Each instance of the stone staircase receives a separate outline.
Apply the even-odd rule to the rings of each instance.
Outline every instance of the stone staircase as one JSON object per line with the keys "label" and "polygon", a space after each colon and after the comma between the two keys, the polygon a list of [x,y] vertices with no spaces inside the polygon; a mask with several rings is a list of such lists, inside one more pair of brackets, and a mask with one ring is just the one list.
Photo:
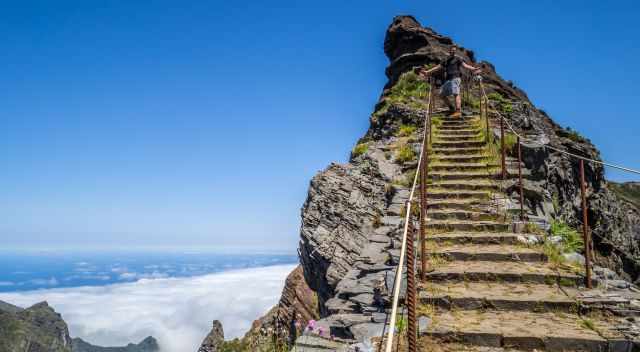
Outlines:
{"label": "stone staircase", "polygon": [[427,247],[430,270],[426,275],[426,281],[419,286],[419,317],[428,317],[428,328],[420,330],[422,351],[504,351],[508,350],[567,351],[632,351],[632,346],[615,327],[615,319],[599,309],[586,309],[580,303],[580,295],[586,290],[581,287],[584,280],[578,268],[555,261],[550,261],[541,244],[525,245],[521,239],[542,243],[541,235],[514,233],[512,225],[494,203],[501,196],[497,165],[488,155],[481,122],[477,117],[441,118],[434,131],[429,158]]}

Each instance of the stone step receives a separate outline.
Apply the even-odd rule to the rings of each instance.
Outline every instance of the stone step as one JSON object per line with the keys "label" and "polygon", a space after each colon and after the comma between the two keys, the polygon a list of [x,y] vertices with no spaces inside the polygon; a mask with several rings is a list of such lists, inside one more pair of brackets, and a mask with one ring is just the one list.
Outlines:
{"label": "stone step", "polygon": [[449,260],[468,261],[489,261],[498,262],[511,261],[534,262],[543,262],[548,260],[547,256],[543,253],[534,249],[520,245],[508,244],[480,244],[466,243],[464,244],[449,244],[429,249],[429,253],[445,257]]}
{"label": "stone step", "polygon": [[444,117],[440,117],[439,120],[440,120],[442,124],[454,124],[463,123],[461,124],[467,123],[465,124],[472,123],[478,123],[480,119],[476,116],[465,116],[464,118],[458,117],[452,117],[446,116]]}
{"label": "stone step", "polygon": [[437,170],[429,171],[428,180],[432,180],[437,182],[441,180],[489,180],[495,178],[495,175],[486,171],[451,171],[445,170],[441,171]]}
{"label": "stone step", "polygon": [[479,190],[460,190],[448,189],[437,187],[438,188],[431,187],[433,188],[427,188],[427,199],[465,199],[469,198],[481,200],[489,200],[491,196],[490,192]]}
{"label": "stone step", "polygon": [[451,243],[464,243],[487,244],[520,244],[527,240],[527,239],[533,242],[542,242],[542,236],[531,234],[519,234],[508,232],[499,233],[491,232],[478,233],[460,232],[448,232],[450,233],[431,234],[427,236],[426,240],[429,241]]}
{"label": "stone step", "polygon": [[455,162],[470,163],[481,162],[487,160],[488,156],[483,154],[471,154],[467,155],[430,155],[430,161],[439,162],[450,163]]}
{"label": "stone step", "polygon": [[478,135],[481,133],[481,129],[477,128],[458,129],[458,128],[451,129],[447,128],[439,128],[437,134],[439,136],[450,136],[448,135],[454,136],[459,135],[463,136],[470,135]]}
{"label": "stone step", "polygon": [[441,124],[438,128],[437,126],[437,131],[446,131],[467,130],[480,130],[480,126],[477,124],[458,123],[460,124]]}
{"label": "stone step", "polygon": [[453,135],[437,133],[434,138],[434,141],[484,141],[479,134],[475,133],[476,134],[460,135]]}
{"label": "stone step", "polygon": [[428,218],[438,220],[450,220],[454,219],[461,220],[471,220],[482,221],[495,220],[497,216],[493,214],[482,212],[465,210],[463,209],[441,208],[443,209],[433,209],[428,211]]}
{"label": "stone step", "polygon": [[468,155],[481,154],[484,150],[484,148],[480,147],[457,148],[447,147],[432,147],[430,150],[430,155],[436,156],[443,155]]}
{"label": "stone step", "polygon": [[432,220],[427,222],[426,227],[427,229],[431,229],[447,231],[464,231],[487,232],[502,232],[506,231],[510,228],[510,224],[502,223],[494,221],[476,221],[454,220]]}
{"label": "stone step", "polygon": [[427,280],[439,282],[446,281],[464,281],[475,282],[479,281],[500,282],[520,282],[543,283],[550,284],[559,282],[564,286],[576,286],[582,284],[584,280],[581,276],[550,263],[534,262],[536,263],[524,262],[466,261],[452,261],[437,266],[435,270],[426,274]]}
{"label": "stone step", "polygon": [[427,189],[430,189],[432,187],[436,187],[444,189],[459,190],[480,190],[491,191],[499,189],[498,183],[487,180],[476,180],[472,181],[458,180],[448,180],[444,181],[440,181],[432,182],[427,184]]}
{"label": "stone step", "polygon": [[532,351],[567,352],[575,352],[630,351],[632,343],[625,340],[621,333],[615,330],[613,324],[607,320],[594,317],[589,322],[596,327],[592,330],[583,323],[584,319],[576,314],[561,312],[493,311],[477,310],[467,310],[462,313],[437,310],[431,324],[422,334],[444,341],[453,341],[498,348],[506,346]]}
{"label": "stone step", "polygon": [[486,200],[482,200],[470,198],[465,199],[436,199],[428,200],[427,204],[427,208],[429,212],[435,209],[447,209],[468,210],[470,211],[483,206]]}
{"label": "stone step", "polygon": [[475,141],[436,141],[432,142],[432,147],[435,148],[480,148],[485,146],[487,144],[483,141],[477,140]]}
{"label": "stone step", "polygon": [[543,312],[551,311],[578,312],[579,305],[575,298],[578,289],[567,287],[561,287],[557,284],[509,283],[471,282],[455,282],[453,283],[427,283],[419,287],[419,299],[422,304],[431,304],[448,309],[460,309],[467,310],[480,309]]}
{"label": "stone step", "polygon": [[428,166],[429,170],[438,171],[475,171],[479,172],[482,171],[486,171],[488,167],[487,163],[468,163],[457,162],[453,163],[430,163]]}

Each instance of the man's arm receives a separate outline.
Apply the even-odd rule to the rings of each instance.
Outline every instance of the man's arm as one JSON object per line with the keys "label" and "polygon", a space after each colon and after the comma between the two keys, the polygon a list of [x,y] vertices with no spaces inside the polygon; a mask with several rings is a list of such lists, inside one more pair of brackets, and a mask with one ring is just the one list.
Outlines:
{"label": "man's arm", "polygon": [[420,69],[418,74],[421,76],[425,77],[429,75],[431,73],[442,68],[443,67],[439,64],[425,71],[423,70],[425,69],[421,68]]}
{"label": "man's arm", "polygon": [[473,66],[468,64],[463,61],[462,64],[464,67],[472,71],[474,72],[472,73],[479,73],[481,70],[481,68]]}

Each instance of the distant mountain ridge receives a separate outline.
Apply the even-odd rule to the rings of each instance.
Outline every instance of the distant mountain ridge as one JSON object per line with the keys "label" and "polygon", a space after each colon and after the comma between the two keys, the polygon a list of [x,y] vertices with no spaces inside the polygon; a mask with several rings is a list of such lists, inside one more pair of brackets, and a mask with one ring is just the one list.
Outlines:
{"label": "distant mountain ridge", "polygon": [[157,341],[151,336],[146,338],[138,344],[129,344],[123,347],[103,347],[91,345],[79,338],[71,339],[67,324],[57,312],[45,302],[38,303],[26,309],[21,308],[6,302],[0,301],[0,352],[22,352],[26,351],[33,352],[158,352],[159,348]]}
{"label": "distant mountain ridge", "polygon": [[154,352],[159,351],[159,346],[155,338],[149,336],[137,344],[130,343],[126,346],[120,347],[102,347],[93,345],[85,341],[80,338],[74,338],[72,341],[72,352]]}
{"label": "distant mountain ridge", "polygon": [[616,195],[621,198],[625,201],[640,209],[640,182],[630,182],[618,183],[609,181],[609,185]]}

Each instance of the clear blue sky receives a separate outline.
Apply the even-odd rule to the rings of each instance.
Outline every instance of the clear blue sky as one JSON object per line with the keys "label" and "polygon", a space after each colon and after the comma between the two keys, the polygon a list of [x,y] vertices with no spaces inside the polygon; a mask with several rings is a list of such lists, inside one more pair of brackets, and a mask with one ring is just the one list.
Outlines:
{"label": "clear blue sky", "polygon": [[[300,213],[310,178],[333,161],[344,162],[355,141],[367,130],[368,118],[386,80],[384,72],[387,62],[382,49],[385,30],[395,14],[410,14],[495,64],[499,73],[527,91],[531,99],[564,126],[571,125],[594,142],[608,161],[640,168],[638,134],[640,127],[638,108],[640,5],[633,1],[602,2],[598,1],[324,1],[200,1],[196,2],[66,1],[4,3],[0,15],[0,166],[0,246],[45,247],[122,246],[227,246],[296,248]],[[631,179],[610,170],[607,177],[617,180]]]}

